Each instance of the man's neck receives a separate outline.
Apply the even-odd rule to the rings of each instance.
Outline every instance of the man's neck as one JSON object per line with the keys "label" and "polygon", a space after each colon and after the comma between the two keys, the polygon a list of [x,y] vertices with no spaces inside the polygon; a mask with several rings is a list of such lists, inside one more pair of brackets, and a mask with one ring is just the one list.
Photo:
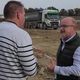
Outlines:
{"label": "man's neck", "polygon": [[15,24],[19,27],[18,21],[15,19],[5,19],[5,21],[10,22]]}
{"label": "man's neck", "polygon": [[73,34],[72,36],[68,36],[63,39],[61,39],[65,42],[67,42],[73,38],[76,34],[77,33]]}

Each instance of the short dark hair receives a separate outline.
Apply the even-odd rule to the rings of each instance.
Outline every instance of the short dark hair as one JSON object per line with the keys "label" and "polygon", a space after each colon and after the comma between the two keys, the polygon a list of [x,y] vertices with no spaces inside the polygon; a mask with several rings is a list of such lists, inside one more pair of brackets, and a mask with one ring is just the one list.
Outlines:
{"label": "short dark hair", "polygon": [[23,7],[24,7],[22,3],[18,1],[10,1],[5,5],[4,10],[3,14],[4,12],[4,17],[7,18],[13,18],[15,16],[16,10],[21,9]]}

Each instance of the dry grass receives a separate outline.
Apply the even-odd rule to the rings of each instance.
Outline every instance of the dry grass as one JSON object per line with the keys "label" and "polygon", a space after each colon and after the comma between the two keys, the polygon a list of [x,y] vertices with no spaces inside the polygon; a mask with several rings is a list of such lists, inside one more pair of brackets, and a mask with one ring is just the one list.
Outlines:
{"label": "dry grass", "polygon": [[29,29],[26,31],[28,31],[32,38],[33,43],[33,47],[34,46],[38,48],[44,50],[42,51],[48,53],[52,55],[52,54],[55,55],[56,55],[56,53],[59,43],[60,33],[59,35],[59,30],[47,30],[33,29]]}

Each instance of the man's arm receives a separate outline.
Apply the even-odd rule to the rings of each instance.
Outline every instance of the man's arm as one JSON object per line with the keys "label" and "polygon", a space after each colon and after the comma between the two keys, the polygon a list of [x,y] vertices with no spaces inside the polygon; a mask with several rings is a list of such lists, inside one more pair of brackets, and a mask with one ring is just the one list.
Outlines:
{"label": "man's arm", "polygon": [[73,61],[74,59],[73,64],[74,65],[65,67],[63,66],[64,67],[56,66],[54,68],[54,72],[57,74],[59,74],[67,76],[71,75],[80,76],[80,47],[78,47],[75,52],[73,56]]}
{"label": "man's arm", "polygon": [[33,53],[32,42],[32,41],[29,35],[27,33],[27,37],[26,35],[23,40],[23,38],[19,41],[21,42],[18,46],[18,57],[21,65],[24,73],[28,76],[32,76],[36,74],[37,72],[37,61]]}

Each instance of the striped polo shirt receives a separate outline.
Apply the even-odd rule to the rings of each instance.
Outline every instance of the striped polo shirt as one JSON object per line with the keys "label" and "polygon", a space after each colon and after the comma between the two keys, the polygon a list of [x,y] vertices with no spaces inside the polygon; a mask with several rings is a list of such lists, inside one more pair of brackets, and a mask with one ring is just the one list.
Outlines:
{"label": "striped polo shirt", "polygon": [[27,32],[23,30],[16,26],[17,25],[11,22],[3,22],[1,23],[0,24],[0,80],[23,80],[24,77],[35,75],[37,71],[36,62],[37,62],[35,56],[33,54],[32,42],[31,38]]}

